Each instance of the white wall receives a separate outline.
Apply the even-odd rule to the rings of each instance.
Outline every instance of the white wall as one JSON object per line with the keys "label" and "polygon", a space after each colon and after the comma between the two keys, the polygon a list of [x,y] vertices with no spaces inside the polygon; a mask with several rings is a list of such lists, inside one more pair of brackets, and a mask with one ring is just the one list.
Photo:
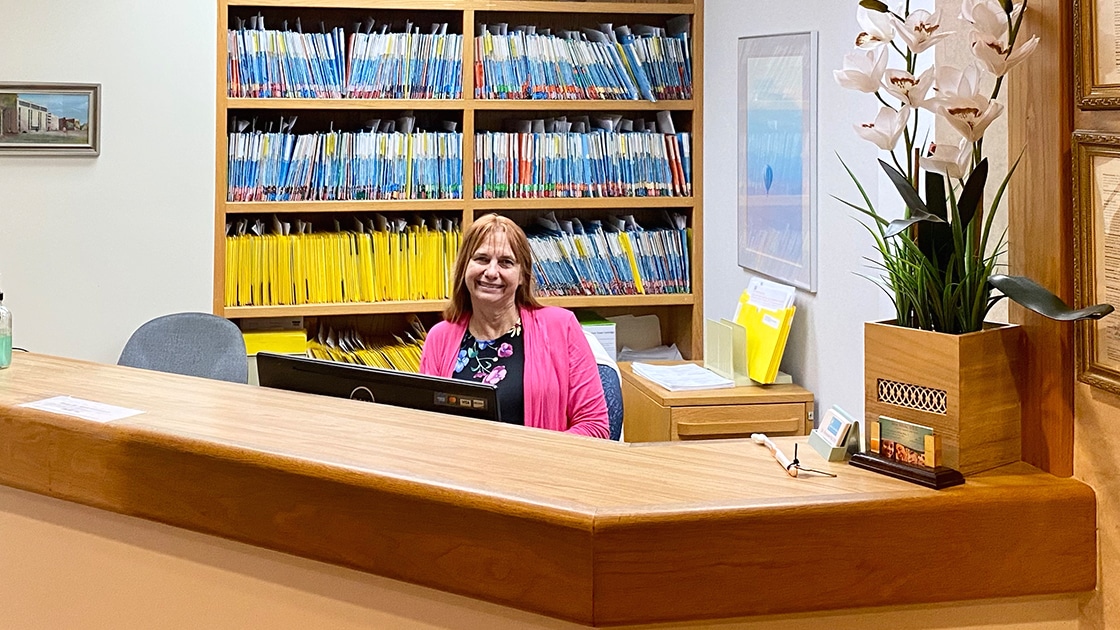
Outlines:
{"label": "white wall", "polygon": [[[878,186],[877,148],[856,136],[851,126],[860,120],[872,120],[879,107],[873,97],[840,88],[832,78],[832,70],[840,68],[844,54],[852,50],[857,32],[856,2],[822,2],[818,0],[790,0],[780,3],[757,0],[706,0],[704,58],[705,96],[704,115],[705,317],[729,317],[752,274],[737,265],[736,219],[737,45],[738,37],[808,31],[818,31],[818,170],[817,187],[818,277],[816,294],[798,291],[796,312],[781,369],[816,395],[818,411],[836,404],[857,417],[863,412],[863,321],[889,317],[893,311],[889,301],[878,287],[855,274],[871,274],[863,258],[875,255],[869,233],[854,218],[855,213],[831,196],[858,201],[858,192],[840,164],[837,154],[851,167],[876,202]],[[896,198],[884,196],[880,211],[886,213]]]}
{"label": "white wall", "polygon": [[34,351],[114,363],[129,334],[148,318],[174,311],[211,309],[213,255],[216,2],[177,0],[150,2],[40,0],[6,4],[0,24],[0,80],[28,82],[81,82],[102,84],[101,154],[98,158],[0,156],[0,265],[5,301],[14,314],[14,344]]}
{"label": "white wall", "polygon": [[[215,2],[179,0],[157,3],[98,2],[75,13],[75,4],[59,0],[14,6],[0,23],[0,75],[4,80],[98,82],[103,85],[101,157],[95,158],[0,157],[0,270],[7,304],[15,313],[15,345],[41,352],[113,363],[130,332],[149,318],[172,311],[211,309],[214,179]],[[788,0],[780,6],[760,0],[707,0],[705,18],[705,237],[705,313],[710,317],[729,316],[750,275],[736,264],[736,163],[736,91],[737,37],[808,30],[819,31],[818,218],[818,293],[801,293],[783,368],[816,394],[820,406],[839,404],[853,414],[862,414],[862,321],[890,315],[889,302],[875,286],[855,274],[867,272],[862,258],[874,254],[866,231],[831,194],[851,199],[857,194],[835,157],[839,152],[865,183],[876,181],[876,150],[850,130],[857,117],[873,117],[876,107],[868,97],[838,88],[830,76],[854,41],[856,3]],[[76,18],[43,20],[44,15]]]}

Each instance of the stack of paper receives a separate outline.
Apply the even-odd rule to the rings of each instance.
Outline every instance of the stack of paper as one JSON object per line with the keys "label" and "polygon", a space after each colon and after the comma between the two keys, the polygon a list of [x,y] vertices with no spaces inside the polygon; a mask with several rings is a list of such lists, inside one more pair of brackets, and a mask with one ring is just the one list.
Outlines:
{"label": "stack of paper", "polygon": [[725,388],[735,386],[735,382],[698,365],[691,363],[686,363],[671,365],[655,365],[643,363],[633,363],[631,367],[634,373],[646,378],[671,391],[695,390]]}

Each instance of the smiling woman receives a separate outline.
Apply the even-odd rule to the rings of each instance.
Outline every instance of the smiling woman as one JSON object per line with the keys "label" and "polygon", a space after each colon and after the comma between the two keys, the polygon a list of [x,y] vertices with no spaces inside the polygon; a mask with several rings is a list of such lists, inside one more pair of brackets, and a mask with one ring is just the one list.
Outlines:
{"label": "smiling woman", "polygon": [[606,403],[593,354],[574,315],[563,308],[541,306],[532,293],[532,255],[526,235],[512,220],[492,213],[476,220],[465,232],[454,268],[452,297],[444,313],[444,321],[436,325],[427,336],[421,360],[421,373],[496,384],[502,421],[517,424],[604,438],[609,436]]}

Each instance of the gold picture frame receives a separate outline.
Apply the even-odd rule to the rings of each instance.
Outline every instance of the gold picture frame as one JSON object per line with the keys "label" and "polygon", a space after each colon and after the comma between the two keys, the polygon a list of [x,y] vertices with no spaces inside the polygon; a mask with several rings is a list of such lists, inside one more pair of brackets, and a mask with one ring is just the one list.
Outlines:
{"label": "gold picture frame", "polygon": [[[1076,130],[1072,139],[1074,216],[1074,291],[1075,309],[1102,302],[1120,303],[1120,134]],[[1120,314],[1075,323],[1075,349],[1078,381],[1116,394],[1120,394]]]}
{"label": "gold picture frame", "polygon": [[[1077,67],[1074,73],[1075,87],[1079,106],[1083,109],[1120,109],[1120,34],[1117,27],[1117,21],[1120,17],[1120,0],[1073,0],[1074,51]],[[1103,16],[1110,16],[1110,19],[1099,19]]]}

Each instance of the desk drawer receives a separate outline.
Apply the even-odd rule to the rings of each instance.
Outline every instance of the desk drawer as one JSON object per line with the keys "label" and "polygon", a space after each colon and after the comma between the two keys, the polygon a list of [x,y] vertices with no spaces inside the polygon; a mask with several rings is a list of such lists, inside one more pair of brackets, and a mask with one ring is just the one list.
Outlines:
{"label": "desk drawer", "polygon": [[678,440],[735,437],[745,437],[754,432],[762,432],[774,435],[803,435],[806,422],[806,405],[801,403],[774,404],[678,407],[671,410],[671,439]]}

